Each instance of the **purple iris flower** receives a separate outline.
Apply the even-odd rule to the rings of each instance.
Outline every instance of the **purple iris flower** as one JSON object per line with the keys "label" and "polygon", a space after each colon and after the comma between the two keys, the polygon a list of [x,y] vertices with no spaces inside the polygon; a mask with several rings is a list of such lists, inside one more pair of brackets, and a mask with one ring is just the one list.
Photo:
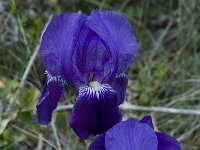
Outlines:
{"label": "purple iris flower", "polygon": [[121,121],[121,113],[118,107],[124,100],[125,93],[128,79],[124,73],[127,68],[132,62],[137,52],[138,47],[134,33],[134,32],[130,24],[123,16],[116,12],[112,11],[103,11],[93,10],[89,17],[84,14],[74,13],[63,13],[54,18],[48,26],[42,37],[40,49],[40,55],[47,72],[47,80],[37,105],[38,117],[38,122],[41,124],[48,124],[51,120],[53,110],[56,108],[59,101],[63,95],[65,83],[76,94],[78,95],[73,108],[70,119],[70,125],[72,128],[81,138],[86,139],[91,136],[99,134],[104,132],[115,124]]}
{"label": "purple iris flower", "polygon": [[125,121],[118,123],[110,129],[105,133],[98,135],[90,145],[88,150],[181,150],[180,144],[178,143],[176,139],[166,134],[159,132],[154,131],[154,128],[152,122],[151,116],[146,116],[138,122],[133,119],[129,119]]}

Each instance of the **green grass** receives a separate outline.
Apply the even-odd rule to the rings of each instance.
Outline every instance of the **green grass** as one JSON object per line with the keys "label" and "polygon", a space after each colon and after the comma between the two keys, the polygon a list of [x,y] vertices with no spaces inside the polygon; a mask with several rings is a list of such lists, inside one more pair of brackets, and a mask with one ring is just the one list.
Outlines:
{"label": "green grass", "polygon": [[[12,0],[0,1],[0,20],[1,24],[0,29],[0,149],[6,150],[25,149],[53,149],[58,148],[55,133],[57,134],[62,149],[79,150],[86,149],[85,142],[78,138],[70,128],[68,123],[70,111],[58,112],[53,113],[56,132],[53,131],[52,125],[46,126],[39,126],[36,121],[36,111],[35,106],[45,81],[44,68],[38,54],[26,79],[24,86],[20,87],[21,80],[30,58],[36,47],[39,44],[42,31],[50,16],[58,14],[62,12],[75,12],[80,11],[89,14],[92,9],[113,10],[118,11],[125,15],[134,27],[137,40],[139,44],[139,53],[135,61],[126,72],[129,78],[129,85],[127,91],[126,101],[132,104],[143,106],[155,106],[192,109],[200,110],[200,59],[200,20],[200,1],[196,0],[189,1],[185,0],[170,0],[166,1],[152,0],[143,0],[139,1],[127,0],[71,0],[63,1],[53,0],[40,2]],[[200,147],[200,133],[199,116],[149,112],[133,111],[123,111],[124,118],[131,117],[139,118],[144,115],[149,113],[153,116],[157,129],[173,136],[180,140],[183,150],[198,150]],[[74,102],[75,96],[68,91],[60,104],[61,105],[69,104]]]}

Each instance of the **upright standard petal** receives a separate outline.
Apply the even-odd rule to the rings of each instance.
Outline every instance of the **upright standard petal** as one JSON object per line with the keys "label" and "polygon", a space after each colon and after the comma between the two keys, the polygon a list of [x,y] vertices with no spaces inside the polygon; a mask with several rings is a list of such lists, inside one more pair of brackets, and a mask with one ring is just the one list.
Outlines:
{"label": "upright standard petal", "polygon": [[106,150],[150,150],[157,150],[157,138],[155,133],[152,128],[145,124],[141,123],[138,122],[132,119],[128,119],[127,121],[124,121],[117,124],[114,127],[107,131],[105,138],[105,144]]}
{"label": "upright standard petal", "polygon": [[160,132],[156,132],[157,137],[158,141],[158,150],[181,150],[181,149],[180,145],[176,139],[166,134]]}
{"label": "upright standard petal", "polygon": [[128,80],[127,76],[123,73],[119,74],[117,74],[115,78],[112,82],[111,85],[113,89],[117,92],[118,98],[118,105],[122,104],[123,103],[125,98],[126,92],[128,81]]}
{"label": "upright standard petal", "polygon": [[55,108],[56,108],[59,101],[62,96],[63,96],[64,88],[65,81],[59,76],[53,77],[48,74],[47,76],[47,80],[41,95],[36,107],[37,109],[38,123],[46,125],[47,124],[51,121],[52,113]]}
{"label": "upright standard petal", "polygon": [[134,37],[134,32],[130,24],[125,17],[118,13],[113,11],[100,11],[94,10],[87,19],[85,24],[99,35],[99,36],[108,46],[111,52],[111,56],[113,60],[113,64],[115,67],[115,69],[111,75],[110,78],[114,78],[116,73],[120,73],[125,71],[132,61],[136,55],[138,48],[137,42],[135,36]]}
{"label": "upright standard petal", "polygon": [[73,68],[73,62],[72,57],[77,41],[77,39],[81,30],[84,25],[85,21],[87,17],[83,14],[73,13],[64,13],[54,18],[48,26],[42,37],[40,51],[40,55],[42,59],[46,70],[54,76],[58,76],[61,75],[67,82],[69,86],[73,89],[75,88],[75,83],[74,74],[76,73]]}
{"label": "upright standard petal", "polygon": [[[155,132],[157,137],[158,143],[158,150],[181,150],[180,144],[178,142],[175,138],[168,135],[164,133],[159,132]],[[139,121],[139,122],[144,123],[148,125],[153,129],[154,129],[154,126],[153,125],[151,116],[147,115],[149,116],[146,116]]]}
{"label": "upright standard petal", "polygon": [[138,122],[144,123],[148,125],[153,129],[154,129],[153,122],[152,121],[152,117],[149,115],[145,116]]}
{"label": "upright standard petal", "polygon": [[104,133],[102,134],[101,134],[95,137],[95,138],[91,144],[90,145],[88,149],[89,150],[106,150],[105,147],[105,135],[107,134]]}
{"label": "upright standard petal", "polygon": [[71,128],[75,131],[77,135],[84,139],[86,139],[93,135],[96,135],[104,132],[120,121],[121,121],[121,113],[119,110],[117,103],[117,95],[115,91],[109,86],[111,85],[105,84],[101,85],[96,83],[98,85],[92,86],[84,86],[80,87],[79,94],[71,114],[70,122]]}
{"label": "upright standard petal", "polygon": [[107,45],[102,40],[95,32],[86,26],[84,26],[84,27],[81,31],[78,41],[74,57],[75,62],[77,67],[81,74],[83,79],[84,79],[85,83],[88,83],[95,80],[100,82],[101,84],[102,79],[108,74],[107,70],[111,70],[109,64],[111,60],[110,55],[111,57],[110,52]]}

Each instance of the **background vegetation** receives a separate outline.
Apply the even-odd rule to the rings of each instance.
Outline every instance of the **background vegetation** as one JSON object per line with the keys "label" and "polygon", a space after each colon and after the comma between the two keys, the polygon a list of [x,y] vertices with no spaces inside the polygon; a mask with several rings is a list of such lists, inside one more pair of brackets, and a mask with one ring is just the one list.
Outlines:
{"label": "background vegetation", "polygon": [[[146,106],[150,108],[154,106],[173,108],[182,108],[196,110],[200,110],[200,4],[200,0],[161,0],[94,0],[49,0],[44,1],[40,0],[28,0],[24,1],[18,0],[1,0],[0,3],[0,149],[7,150],[46,149],[44,150],[55,149],[83,150],[86,149],[85,142],[78,138],[69,127],[68,121],[70,113],[70,109],[63,111],[55,112],[52,123],[47,126],[39,126],[36,121],[36,111],[35,106],[45,81],[44,68],[38,53],[38,47],[41,35],[45,25],[51,17],[62,12],[75,12],[80,11],[89,14],[92,9],[111,10],[115,10],[125,15],[134,27],[136,36],[139,43],[139,53],[134,63],[127,72],[129,79],[129,85],[127,91],[126,102],[139,106]],[[164,113],[149,111],[133,110],[131,111],[123,110],[124,118],[131,117],[140,118],[147,113],[152,115],[157,129],[176,137],[182,145],[182,150],[200,150],[200,116],[189,114],[181,114],[177,112],[173,114],[165,112]],[[67,90],[66,95],[60,104],[62,106],[74,103],[75,96]]]}

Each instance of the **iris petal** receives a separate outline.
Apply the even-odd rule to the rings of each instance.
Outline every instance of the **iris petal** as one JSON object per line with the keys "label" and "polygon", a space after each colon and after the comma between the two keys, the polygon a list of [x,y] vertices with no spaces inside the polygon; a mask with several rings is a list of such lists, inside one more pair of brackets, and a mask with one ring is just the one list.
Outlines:
{"label": "iris petal", "polygon": [[117,75],[111,84],[112,88],[116,91],[117,91],[118,97],[118,105],[122,104],[124,101],[124,99],[126,94],[126,90],[128,82],[128,79],[126,75],[122,73],[121,74],[117,74]]}
{"label": "iris petal", "polygon": [[[93,80],[97,80],[101,82],[104,76],[104,74],[106,74],[109,66],[110,54],[109,50],[107,47],[107,46],[102,40],[96,33],[86,26],[84,26],[84,27],[81,31],[79,38],[77,42],[76,50],[74,58],[77,67],[82,75],[83,79],[84,77],[87,84],[88,83]],[[89,75],[93,74],[92,75],[92,77]],[[89,76],[91,77],[89,78],[88,78]]]}
{"label": "iris petal", "polygon": [[181,150],[181,149],[180,145],[176,139],[166,134],[160,132],[156,132],[157,137],[158,141],[158,150]]}
{"label": "iris petal", "polygon": [[63,95],[64,89],[64,80],[59,77],[52,77],[48,75],[47,77],[47,81],[45,85],[39,100],[36,107],[37,108],[38,116],[38,123],[43,124],[48,124],[51,120],[53,110],[56,108],[59,101]]}
{"label": "iris petal", "polygon": [[[157,136],[158,144],[158,150],[181,150],[180,145],[176,139],[175,138],[163,133],[159,132],[155,132]],[[146,116],[139,121],[139,122],[144,123],[148,125],[153,129],[154,129],[154,126],[153,125],[151,116],[147,115],[149,116]]]}
{"label": "iris petal", "polygon": [[77,39],[87,17],[83,14],[73,13],[64,13],[54,18],[48,26],[42,37],[40,51],[40,55],[42,59],[46,70],[54,76],[62,75],[61,76],[67,81],[69,86],[73,89],[75,88],[75,82],[73,74],[75,73],[73,68],[73,64],[72,57],[77,41]]}
{"label": "iris petal", "polygon": [[88,138],[92,135],[96,135],[104,132],[110,128],[115,124],[120,121],[121,121],[121,113],[119,110],[117,103],[117,95],[115,91],[107,84],[104,84],[99,87],[84,86],[80,87],[79,94],[79,95],[76,101],[73,109],[72,112],[70,120],[70,124],[72,128],[76,133],[79,136],[84,139]]}
{"label": "iris petal", "polygon": [[148,149],[149,150],[155,149],[156,150],[181,150],[181,149],[180,145],[176,139],[166,134],[160,132],[156,132],[153,130],[153,126],[151,116],[146,116],[138,122],[132,119],[128,119],[127,121],[121,122],[117,124],[106,132],[106,135],[105,133],[100,135],[96,137],[92,143],[90,145],[89,150],[133,150],[131,149],[138,150],[144,150]]}
{"label": "iris petal", "polygon": [[149,115],[145,116],[138,122],[144,123],[148,125],[153,129],[154,129],[153,122],[152,121],[152,117]]}
{"label": "iris petal", "polygon": [[105,135],[107,134],[103,133],[105,134],[101,134],[96,137],[95,138],[91,144],[90,145],[88,149],[89,150],[106,150],[105,147]]}
{"label": "iris petal", "polygon": [[136,55],[138,47],[135,36],[134,37],[134,32],[129,22],[123,16],[116,12],[112,11],[100,11],[94,10],[87,19],[86,22],[86,26],[87,26],[97,33],[101,39],[103,39],[108,46],[112,54],[113,64],[115,67],[115,69],[112,74],[110,78],[113,78],[117,72],[120,73],[125,71],[132,61]]}
{"label": "iris petal", "polygon": [[106,150],[150,150],[157,150],[157,138],[155,133],[152,128],[151,129],[148,125],[141,123],[140,123],[132,119],[128,119],[127,121],[124,121],[117,124],[106,133],[105,142],[105,144]]}

